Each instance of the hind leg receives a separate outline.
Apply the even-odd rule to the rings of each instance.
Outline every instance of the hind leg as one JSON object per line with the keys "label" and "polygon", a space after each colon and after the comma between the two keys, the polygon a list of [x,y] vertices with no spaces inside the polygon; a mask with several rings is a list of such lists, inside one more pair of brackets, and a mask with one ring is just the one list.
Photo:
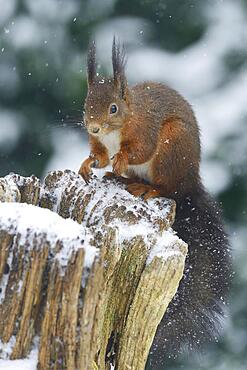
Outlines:
{"label": "hind leg", "polygon": [[133,195],[138,197],[142,196],[144,200],[152,199],[151,198],[159,197],[163,196],[161,188],[158,186],[147,184],[135,182],[133,183],[132,183],[127,186],[127,190]]}
{"label": "hind leg", "polygon": [[127,178],[122,176],[118,176],[113,173],[114,172],[108,171],[104,174],[104,178],[107,179],[111,179],[123,184],[128,185],[138,181],[138,179],[136,178]]}

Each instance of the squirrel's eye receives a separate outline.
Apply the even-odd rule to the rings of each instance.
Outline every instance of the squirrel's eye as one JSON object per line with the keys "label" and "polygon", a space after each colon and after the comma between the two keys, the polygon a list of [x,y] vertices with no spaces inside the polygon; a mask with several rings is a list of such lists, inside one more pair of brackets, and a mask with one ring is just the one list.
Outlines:
{"label": "squirrel's eye", "polygon": [[112,104],[110,107],[110,114],[115,114],[117,112],[118,108],[116,104]]}

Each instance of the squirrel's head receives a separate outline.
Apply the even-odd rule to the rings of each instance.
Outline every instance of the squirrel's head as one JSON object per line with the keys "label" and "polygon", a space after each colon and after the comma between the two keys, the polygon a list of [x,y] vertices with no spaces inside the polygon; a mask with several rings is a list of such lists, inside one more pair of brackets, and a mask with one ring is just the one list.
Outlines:
{"label": "squirrel's head", "polygon": [[85,112],[84,119],[87,129],[90,134],[99,136],[107,134],[114,130],[119,130],[123,125],[126,118],[129,113],[129,92],[125,75],[125,68],[126,60],[124,48],[117,44],[114,37],[113,41],[112,52],[113,78],[101,78],[96,72],[96,52],[95,43],[93,42],[89,48],[87,61],[88,83],[88,91],[85,103]]}

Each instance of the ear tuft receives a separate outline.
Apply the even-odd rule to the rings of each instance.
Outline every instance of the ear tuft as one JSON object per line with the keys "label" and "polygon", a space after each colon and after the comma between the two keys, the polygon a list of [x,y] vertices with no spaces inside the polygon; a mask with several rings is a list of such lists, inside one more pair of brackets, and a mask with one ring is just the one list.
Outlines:
{"label": "ear tuft", "polygon": [[124,46],[119,43],[119,41],[117,44],[116,40],[115,35],[113,39],[112,50],[112,59],[113,71],[114,83],[117,88],[120,89],[120,93],[122,97],[124,97],[127,84],[126,78],[125,75],[125,68],[127,60]]}
{"label": "ear tuft", "polygon": [[88,84],[90,84],[94,82],[96,75],[96,48],[95,41],[92,41],[89,46],[87,58],[87,66],[88,80]]}
{"label": "ear tuft", "polygon": [[112,52],[112,59],[113,69],[114,79],[117,79],[120,75],[124,75],[125,73],[125,68],[127,60],[126,57],[125,47],[118,42],[117,44],[116,40],[115,35],[113,39]]}

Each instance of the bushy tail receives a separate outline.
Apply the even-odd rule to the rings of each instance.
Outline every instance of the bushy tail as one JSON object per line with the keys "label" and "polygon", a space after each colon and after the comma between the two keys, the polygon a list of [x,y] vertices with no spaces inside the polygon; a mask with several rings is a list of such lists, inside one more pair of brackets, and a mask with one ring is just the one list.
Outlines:
{"label": "bushy tail", "polygon": [[225,298],[228,294],[231,271],[230,254],[228,240],[222,226],[219,207],[200,185],[200,190],[195,194],[187,196],[177,202],[176,220],[173,226],[179,237],[188,243],[189,249],[184,274],[177,293],[170,305],[158,328],[150,353],[149,360],[150,368],[154,369],[156,364],[161,365],[163,361],[169,357],[175,357],[185,349],[194,349],[201,346],[204,342],[215,340],[220,327],[220,322],[224,313]]}

